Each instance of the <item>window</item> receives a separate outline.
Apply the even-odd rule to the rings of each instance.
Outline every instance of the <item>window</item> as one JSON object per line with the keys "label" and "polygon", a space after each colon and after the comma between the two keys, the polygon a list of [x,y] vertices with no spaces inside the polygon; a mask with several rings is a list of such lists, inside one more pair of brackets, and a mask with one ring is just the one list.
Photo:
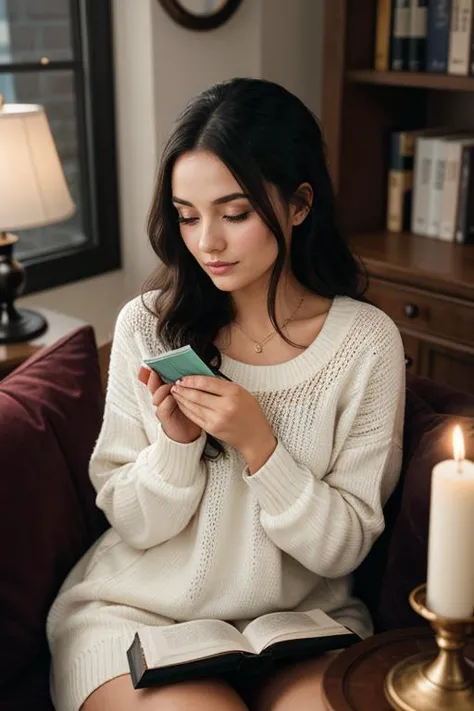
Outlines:
{"label": "window", "polygon": [[7,103],[38,103],[44,106],[76,209],[74,216],[66,221],[40,228],[18,231],[20,238],[14,253],[26,268],[26,293],[53,287],[120,267],[120,259],[114,117],[114,99],[112,53],[111,0],[0,0],[0,91]]}

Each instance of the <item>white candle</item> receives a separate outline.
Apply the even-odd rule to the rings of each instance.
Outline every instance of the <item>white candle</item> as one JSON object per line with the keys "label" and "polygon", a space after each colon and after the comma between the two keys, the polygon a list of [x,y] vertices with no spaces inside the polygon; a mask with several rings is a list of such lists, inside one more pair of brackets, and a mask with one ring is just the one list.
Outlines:
{"label": "white candle", "polygon": [[430,511],[427,588],[427,607],[440,616],[456,619],[474,616],[474,463],[465,459],[464,442],[460,427],[455,427],[453,438],[454,459],[441,462],[433,468]]}

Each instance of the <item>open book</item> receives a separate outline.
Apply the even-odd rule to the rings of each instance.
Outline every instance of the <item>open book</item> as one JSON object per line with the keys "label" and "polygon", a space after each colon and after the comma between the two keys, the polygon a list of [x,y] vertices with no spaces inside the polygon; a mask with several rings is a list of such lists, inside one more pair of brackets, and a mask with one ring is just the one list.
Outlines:
{"label": "open book", "polygon": [[137,688],[239,671],[247,673],[269,668],[276,659],[290,658],[295,660],[320,654],[330,650],[342,648],[359,641],[358,636],[320,610],[305,612],[280,612],[264,615],[247,624],[241,633],[231,624],[218,620],[199,620],[158,627],[147,626],[140,629],[127,653],[133,684]]}

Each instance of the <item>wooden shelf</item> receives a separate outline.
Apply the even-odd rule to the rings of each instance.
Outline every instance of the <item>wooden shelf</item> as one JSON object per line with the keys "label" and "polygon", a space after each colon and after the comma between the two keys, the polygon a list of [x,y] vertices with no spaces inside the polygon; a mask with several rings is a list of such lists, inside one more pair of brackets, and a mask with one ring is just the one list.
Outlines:
{"label": "wooden shelf", "polygon": [[402,72],[381,72],[373,70],[353,70],[346,73],[346,77],[349,82],[354,83],[406,87],[443,90],[467,92],[474,92],[474,76],[457,76],[446,74],[442,74]]}
{"label": "wooden shelf", "polygon": [[474,245],[460,245],[409,233],[393,233],[381,231],[349,236],[350,247],[362,260],[370,274],[395,281],[461,298],[474,299]]}

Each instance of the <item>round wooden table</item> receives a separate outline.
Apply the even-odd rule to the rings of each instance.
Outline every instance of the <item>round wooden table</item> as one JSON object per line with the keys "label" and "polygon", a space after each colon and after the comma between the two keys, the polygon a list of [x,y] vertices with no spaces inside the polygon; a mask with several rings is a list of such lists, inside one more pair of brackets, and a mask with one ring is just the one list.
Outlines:
{"label": "round wooden table", "polygon": [[[376,635],[345,650],[334,659],[325,672],[323,686],[327,711],[394,711],[384,696],[384,680],[390,669],[398,662],[420,652],[435,651],[436,645],[431,628],[420,627],[408,629],[392,631]],[[474,643],[467,646],[467,656],[474,661]]]}

